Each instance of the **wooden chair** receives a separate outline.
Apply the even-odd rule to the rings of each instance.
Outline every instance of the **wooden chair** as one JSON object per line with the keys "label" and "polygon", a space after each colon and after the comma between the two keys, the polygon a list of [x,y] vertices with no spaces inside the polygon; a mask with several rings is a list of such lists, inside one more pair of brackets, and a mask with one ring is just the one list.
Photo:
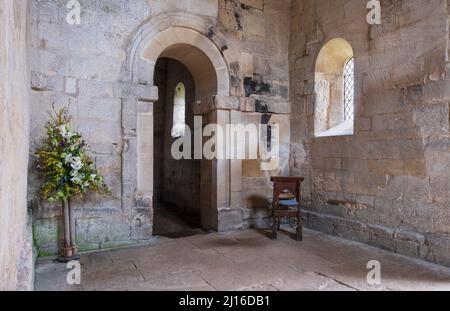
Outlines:
{"label": "wooden chair", "polygon": [[280,229],[280,220],[285,217],[291,218],[295,217],[297,221],[296,239],[301,242],[303,238],[303,222],[300,202],[301,196],[301,184],[305,179],[301,177],[271,177],[271,180],[274,184],[274,191],[272,207],[272,239],[277,239],[277,233]]}

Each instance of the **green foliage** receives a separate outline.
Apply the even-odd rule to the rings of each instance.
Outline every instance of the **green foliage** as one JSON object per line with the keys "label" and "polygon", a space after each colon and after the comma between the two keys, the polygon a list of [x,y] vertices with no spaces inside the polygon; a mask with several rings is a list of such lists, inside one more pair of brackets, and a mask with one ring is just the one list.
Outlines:
{"label": "green foliage", "polygon": [[36,152],[38,159],[38,168],[42,173],[45,179],[40,191],[40,197],[51,202],[68,199],[91,192],[98,193],[104,195],[110,195],[110,188],[104,183],[104,179],[95,167],[94,163],[86,153],[87,147],[80,134],[73,131],[71,124],[71,117],[66,107],[58,112],[51,119],[46,127],[47,131],[47,137],[42,148]]}

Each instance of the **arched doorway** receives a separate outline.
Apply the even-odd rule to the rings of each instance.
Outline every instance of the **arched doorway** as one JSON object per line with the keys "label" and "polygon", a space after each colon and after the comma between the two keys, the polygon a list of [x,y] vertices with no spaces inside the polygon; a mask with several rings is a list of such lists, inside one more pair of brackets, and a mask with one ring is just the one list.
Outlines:
{"label": "arched doorway", "polygon": [[[176,61],[190,73],[195,88],[193,110],[194,115],[202,116],[202,125],[211,123],[224,124],[229,122],[230,112],[218,108],[214,105],[218,97],[221,101],[229,96],[229,77],[228,68],[222,55],[216,45],[205,36],[197,31],[182,27],[170,27],[159,32],[148,31],[137,36],[138,42],[130,50],[131,70],[132,80],[136,89],[142,89],[147,90],[155,85],[155,70],[158,65],[158,60],[168,59],[172,62]],[[155,167],[161,163],[155,163],[154,153],[155,147],[154,143],[155,119],[155,105],[161,95],[161,89],[159,95],[148,98],[136,98],[137,104],[137,125],[136,134],[137,138],[136,149],[137,163],[136,167],[137,187],[135,199],[138,209],[149,210],[151,220],[154,215]],[[201,223],[203,228],[207,230],[220,230],[219,219],[220,210],[230,208],[230,160],[205,160],[201,159],[200,164],[200,192],[197,202],[201,212]],[[216,178],[220,173],[221,179]]]}

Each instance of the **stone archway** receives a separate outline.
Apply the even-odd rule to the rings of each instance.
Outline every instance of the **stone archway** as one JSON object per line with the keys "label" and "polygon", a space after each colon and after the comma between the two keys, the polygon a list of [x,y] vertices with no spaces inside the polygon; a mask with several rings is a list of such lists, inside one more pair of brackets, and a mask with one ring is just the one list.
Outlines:
{"label": "stone archway", "polygon": [[[130,150],[124,154],[124,165],[135,162],[135,173],[123,170],[123,182],[132,182],[135,177],[134,201],[138,211],[142,210],[144,214],[148,214],[150,223],[152,222],[153,212],[153,105],[158,99],[158,93],[153,81],[156,62],[160,56],[173,58],[184,64],[191,72],[196,83],[200,85],[211,78],[201,70],[207,62],[211,65],[215,80],[214,91],[210,88],[205,91],[199,91],[197,95],[197,114],[207,114],[210,123],[225,124],[230,122],[231,114],[230,110],[238,109],[239,104],[237,98],[230,97],[230,81],[228,67],[218,47],[207,37],[198,31],[183,27],[170,27],[160,31],[149,30],[138,32],[130,52],[130,68],[133,96],[136,108],[135,137],[130,138],[128,146]],[[201,198],[202,210],[202,225],[207,229],[223,231],[220,225],[220,210],[229,209],[230,205],[231,188],[230,184],[231,164],[229,160],[213,160],[207,166],[208,172],[202,172],[202,176],[207,176],[204,182],[210,185],[209,193]],[[193,47],[199,52],[194,58],[190,55],[182,52],[187,47]],[[131,187],[124,186],[124,196],[131,200],[132,192]],[[195,58],[204,57],[202,62]]]}
{"label": "stone archway", "polygon": [[[163,52],[172,47],[182,44],[195,47],[203,52],[211,62],[215,70],[217,81],[217,95],[229,96],[230,90],[230,80],[227,65],[217,46],[204,35],[194,30],[182,27],[171,27],[160,32],[151,38],[144,39],[141,48],[138,52],[139,57],[137,69],[135,79],[150,77],[148,80],[152,85],[153,79],[154,69],[156,62]],[[195,78],[197,69],[191,64],[186,64]],[[147,73],[141,77],[143,71]],[[178,57],[173,57],[179,60],[182,60]]]}

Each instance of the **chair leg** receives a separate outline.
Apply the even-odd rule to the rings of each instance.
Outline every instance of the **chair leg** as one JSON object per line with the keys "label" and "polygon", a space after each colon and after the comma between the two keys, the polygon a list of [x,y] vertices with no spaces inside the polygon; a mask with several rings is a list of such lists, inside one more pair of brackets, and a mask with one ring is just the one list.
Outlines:
{"label": "chair leg", "polygon": [[299,217],[298,218],[298,222],[296,236],[297,241],[303,241],[303,225],[301,216]]}
{"label": "chair leg", "polygon": [[297,241],[303,241],[302,227],[299,226],[297,229],[296,237]]}
{"label": "chair leg", "polygon": [[278,218],[278,226],[277,224],[278,231],[280,231],[281,225],[281,220],[282,219]]}
{"label": "chair leg", "polygon": [[273,217],[272,230],[272,239],[277,239],[277,218],[275,217]]}

